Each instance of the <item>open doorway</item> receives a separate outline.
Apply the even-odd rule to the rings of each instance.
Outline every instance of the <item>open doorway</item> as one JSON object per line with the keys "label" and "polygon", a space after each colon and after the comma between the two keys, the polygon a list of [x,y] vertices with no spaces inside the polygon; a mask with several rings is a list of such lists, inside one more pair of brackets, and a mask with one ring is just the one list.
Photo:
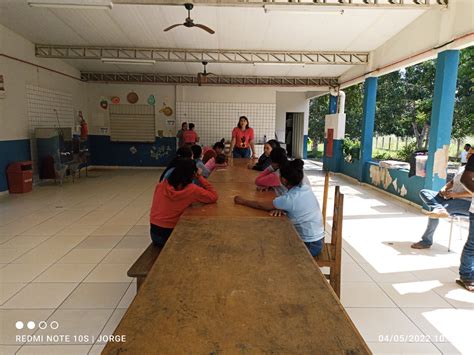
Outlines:
{"label": "open doorway", "polygon": [[289,157],[299,158],[303,157],[304,131],[304,112],[286,112],[285,136],[285,140],[287,153]]}

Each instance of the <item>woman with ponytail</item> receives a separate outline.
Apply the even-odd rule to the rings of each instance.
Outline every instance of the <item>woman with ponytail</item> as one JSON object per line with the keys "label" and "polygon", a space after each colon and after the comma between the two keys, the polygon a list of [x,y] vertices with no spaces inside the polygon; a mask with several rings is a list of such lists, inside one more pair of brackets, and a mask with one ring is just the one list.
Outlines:
{"label": "woman with ponytail", "polygon": [[234,197],[234,203],[257,209],[269,211],[271,215],[276,216],[287,214],[312,256],[316,256],[320,254],[324,241],[324,231],[322,219],[322,215],[318,201],[312,191],[310,186],[303,184],[304,174],[303,169],[304,163],[300,158],[286,163],[280,167],[280,179],[281,183],[287,190],[283,195],[276,197],[272,202],[262,202],[245,199],[239,196]]}

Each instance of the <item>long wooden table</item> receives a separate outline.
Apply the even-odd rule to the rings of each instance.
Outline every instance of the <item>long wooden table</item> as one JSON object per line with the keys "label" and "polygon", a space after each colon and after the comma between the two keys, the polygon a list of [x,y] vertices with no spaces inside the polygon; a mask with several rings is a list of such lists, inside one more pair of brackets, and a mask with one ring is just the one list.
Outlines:
{"label": "long wooden table", "polygon": [[[244,195],[255,195],[255,186],[248,182],[214,183],[220,194],[220,208],[205,211],[205,207],[192,207],[183,215],[140,290],[115,331],[115,335],[126,335],[126,343],[108,343],[102,354],[179,354],[260,353],[369,354],[368,348],[288,219],[270,217],[265,213],[256,218],[259,212],[247,208],[245,212],[230,202],[234,191]],[[245,168],[234,164],[225,175]],[[273,198],[270,193],[259,198]]]}

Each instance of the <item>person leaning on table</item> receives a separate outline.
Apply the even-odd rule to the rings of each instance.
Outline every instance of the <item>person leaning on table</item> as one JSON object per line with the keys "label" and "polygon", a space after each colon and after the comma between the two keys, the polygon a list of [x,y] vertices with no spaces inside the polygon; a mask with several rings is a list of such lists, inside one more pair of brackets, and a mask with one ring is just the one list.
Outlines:
{"label": "person leaning on table", "polygon": [[[474,200],[473,198],[469,211],[469,228],[468,237],[463,249],[461,256],[460,268],[459,269],[460,279],[456,282],[469,291],[474,292]],[[471,197],[474,193],[474,154],[470,156],[470,157],[467,163],[463,174],[461,177],[461,182],[465,187],[465,188],[471,192]]]}

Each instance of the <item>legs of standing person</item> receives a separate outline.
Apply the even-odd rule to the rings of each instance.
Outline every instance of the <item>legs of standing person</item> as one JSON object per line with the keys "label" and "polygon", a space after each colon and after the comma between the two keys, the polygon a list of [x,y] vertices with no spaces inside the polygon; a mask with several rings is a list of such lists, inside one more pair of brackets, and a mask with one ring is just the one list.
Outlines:
{"label": "legs of standing person", "polygon": [[172,228],[163,228],[153,224],[150,224],[150,234],[153,244],[158,247],[163,248],[173,230]]}
{"label": "legs of standing person", "polygon": [[234,148],[233,152],[233,157],[236,158],[245,158],[249,159],[251,157],[251,153],[250,148]]}
{"label": "legs of standing person", "polygon": [[[420,191],[420,196],[425,203],[425,199],[428,200],[431,198],[435,202],[430,202],[432,206],[436,204],[441,206],[441,208],[445,208],[450,215],[456,214],[465,215],[469,214],[470,201],[462,199],[453,199],[445,200],[441,198],[443,201],[438,202],[439,196],[432,197],[432,191],[428,190],[421,190],[424,191],[429,191],[422,196],[422,194]],[[428,248],[433,244],[433,236],[438,225],[440,221],[436,218],[429,218],[427,227],[423,235],[421,241],[412,245],[415,249],[419,249]]]}
{"label": "legs of standing person", "polygon": [[461,262],[459,272],[461,280],[464,281],[466,289],[469,283],[474,290],[474,213],[469,213],[469,229],[468,238],[464,246],[461,257]]}
{"label": "legs of standing person", "polygon": [[240,149],[236,148],[234,148],[232,152],[233,156],[233,158],[242,158],[241,154]]}
{"label": "legs of standing person", "polygon": [[321,252],[323,247],[324,239],[325,238],[320,239],[320,240],[312,242],[306,242],[304,243],[313,257],[319,255]]}

